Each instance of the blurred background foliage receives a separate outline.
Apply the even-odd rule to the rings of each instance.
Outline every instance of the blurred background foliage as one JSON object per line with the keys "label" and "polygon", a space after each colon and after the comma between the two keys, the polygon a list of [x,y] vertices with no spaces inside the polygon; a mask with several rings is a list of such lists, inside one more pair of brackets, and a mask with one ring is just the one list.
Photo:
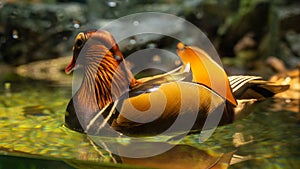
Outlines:
{"label": "blurred background foliage", "polygon": [[[176,0],[148,0],[144,1],[134,0],[106,0],[102,1],[90,0],[0,0],[0,60],[2,71],[13,70],[12,66],[17,66],[40,60],[51,59],[59,57],[71,55],[72,44],[75,35],[80,31],[91,29],[97,29],[109,22],[120,17],[138,12],[153,11],[173,14],[184,18],[197,26],[205,33],[215,46],[227,69],[230,74],[252,72],[267,77],[275,72],[270,68],[266,69],[267,61],[271,56],[283,61],[288,68],[295,68],[299,62],[300,58],[300,26],[298,22],[300,19],[300,3],[296,0],[192,0],[188,1]],[[168,48],[172,43],[162,43],[162,39],[158,38],[153,42],[162,48]],[[164,25],[167,29],[169,25]]]}

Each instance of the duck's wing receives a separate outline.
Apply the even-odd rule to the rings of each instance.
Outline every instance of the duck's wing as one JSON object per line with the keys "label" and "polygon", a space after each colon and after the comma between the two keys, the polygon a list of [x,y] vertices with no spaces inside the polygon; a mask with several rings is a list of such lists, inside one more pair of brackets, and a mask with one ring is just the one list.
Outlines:
{"label": "duck's wing", "polygon": [[268,81],[262,80],[262,78],[258,76],[248,76],[240,75],[238,76],[229,76],[229,81],[230,85],[232,88],[233,93],[236,99],[261,99],[269,97],[271,97],[276,94],[284,91],[288,89],[290,85],[286,84],[280,84]]}
{"label": "duck's wing", "polygon": [[[217,126],[219,122],[215,113],[219,112],[220,114],[219,118],[221,118],[224,108],[225,100],[213,91],[203,85],[192,83],[179,81],[177,82],[171,82],[163,84],[156,90],[151,92],[145,93],[132,97],[123,100],[118,115],[111,125],[114,129],[122,133],[132,135],[152,135],[161,133],[167,130],[167,132],[183,131],[185,132],[191,129],[197,130],[202,128],[209,129]],[[204,123],[206,123],[206,119],[210,115],[216,123],[211,122],[204,127]],[[221,120],[227,121],[227,120],[222,118]],[[219,123],[223,124],[223,122]]]}
{"label": "duck's wing", "polygon": [[[149,99],[150,95],[153,96],[152,92],[158,93],[155,90],[160,90],[160,94],[161,92],[160,86],[173,82],[178,82],[184,80],[190,73],[190,68],[188,63],[186,66],[180,66],[166,73],[154,76],[138,79],[137,84],[131,87],[127,94],[126,92],[119,97],[112,103],[106,105],[99,111],[95,115],[89,122],[87,125],[85,132],[91,134],[98,134],[101,132],[103,135],[103,130],[107,124],[113,125],[115,120],[120,119],[119,114],[124,112],[124,108],[120,108],[121,106],[128,105],[129,102],[138,103],[140,108],[145,109],[148,105],[147,99]],[[139,126],[139,123],[132,122],[126,123],[128,122],[122,122],[121,121],[122,125],[127,124],[126,128]],[[126,109],[125,112],[126,113],[130,110]],[[176,87],[174,90],[178,90]],[[145,116],[146,118],[151,116]],[[156,94],[153,95],[157,96]]]}
{"label": "duck's wing", "polygon": [[187,77],[191,75],[190,69],[190,65],[188,62],[188,64],[181,66],[178,67],[166,73],[140,79],[138,79],[138,83],[134,86],[132,86],[129,92],[130,96],[134,96],[145,93],[150,92],[157,90],[158,87],[165,83],[180,81],[182,81],[186,79]]}

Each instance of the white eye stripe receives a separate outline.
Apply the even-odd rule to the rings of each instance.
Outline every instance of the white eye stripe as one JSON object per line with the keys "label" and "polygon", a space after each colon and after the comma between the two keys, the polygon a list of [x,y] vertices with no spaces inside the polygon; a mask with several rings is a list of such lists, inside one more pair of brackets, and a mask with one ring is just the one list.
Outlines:
{"label": "white eye stripe", "polygon": [[84,43],[86,38],[85,34],[81,32],[81,33],[78,34],[75,41],[75,46],[78,47],[82,47]]}

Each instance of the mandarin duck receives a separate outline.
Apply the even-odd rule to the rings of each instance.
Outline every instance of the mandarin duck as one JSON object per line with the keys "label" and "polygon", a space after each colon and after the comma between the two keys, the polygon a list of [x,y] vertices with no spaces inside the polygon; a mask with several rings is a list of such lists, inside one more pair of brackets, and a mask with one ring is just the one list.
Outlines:
{"label": "mandarin duck", "polygon": [[[70,73],[74,70],[81,70],[82,74],[82,80],[80,85],[67,106],[67,110],[65,116],[65,125],[69,128],[76,131],[95,134],[103,132],[105,133],[104,129],[107,125],[116,132],[121,134],[139,136],[155,135],[166,131],[173,132],[189,129],[195,131],[203,129],[206,120],[211,114],[212,118],[216,112],[222,112],[216,125],[225,125],[233,122],[235,118],[234,108],[238,105],[237,99],[260,99],[272,96],[277,93],[287,89],[289,85],[278,85],[261,79],[261,77],[253,76],[228,76],[222,67],[217,64],[206,52],[196,47],[191,46],[187,46],[182,43],[178,43],[177,48],[177,53],[183,64],[183,65],[166,73],[138,79],[135,78],[124,58],[124,57],[112,35],[108,32],[103,30],[82,32],[77,35],[73,48],[73,57],[71,62],[65,69],[66,73]],[[214,126],[209,124],[206,130]],[[179,117],[186,120],[177,120]],[[176,121],[176,127],[173,127]]]}

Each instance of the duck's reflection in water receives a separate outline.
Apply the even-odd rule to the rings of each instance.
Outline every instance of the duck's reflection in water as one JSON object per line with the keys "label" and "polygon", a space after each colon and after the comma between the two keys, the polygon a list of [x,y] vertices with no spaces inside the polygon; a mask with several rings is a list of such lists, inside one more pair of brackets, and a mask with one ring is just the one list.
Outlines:
{"label": "duck's reflection in water", "polygon": [[[160,168],[167,169],[165,168],[176,169],[188,169],[186,168],[193,169],[222,168],[226,168],[229,166],[231,158],[232,158],[233,152],[225,153],[218,153],[207,150],[202,150],[192,146],[182,144],[178,144],[169,150],[161,154],[150,157],[142,158],[136,158],[120,157],[122,163],[134,165],[150,167],[151,168]],[[134,145],[128,147],[133,151],[147,151],[146,149],[142,150],[138,148],[134,150]],[[153,148],[160,147],[160,144],[168,144],[166,143],[157,143],[153,144]]]}
{"label": "duck's reflection in water", "polygon": [[[77,168],[99,168],[104,167],[108,165],[113,168],[131,168],[131,166],[134,168],[150,168],[173,169],[212,169],[226,169],[231,163],[232,158],[235,151],[227,152],[226,153],[214,152],[213,150],[205,149],[200,149],[196,147],[190,145],[182,144],[173,145],[169,143],[165,142],[148,142],[130,143],[125,145],[117,144],[113,145],[110,143],[109,147],[102,142],[101,147],[106,146],[106,148],[110,147],[114,147],[113,151],[106,149],[111,155],[111,164],[89,162],[85,161],[68,161],[66,162]],[[155,155],[151,155],[151,153],[160,152],[158,151],[163,149],[166,147],[171,147],[166,151]],[[97,148],[96,144],[92,143],[95,148],[99,151],[99,147]],[[119,154],[127,154],[128,156],[117,155]],[[116,154],[115,151],[119,151]],[[137,155],[134,157],[133,155]]]}

